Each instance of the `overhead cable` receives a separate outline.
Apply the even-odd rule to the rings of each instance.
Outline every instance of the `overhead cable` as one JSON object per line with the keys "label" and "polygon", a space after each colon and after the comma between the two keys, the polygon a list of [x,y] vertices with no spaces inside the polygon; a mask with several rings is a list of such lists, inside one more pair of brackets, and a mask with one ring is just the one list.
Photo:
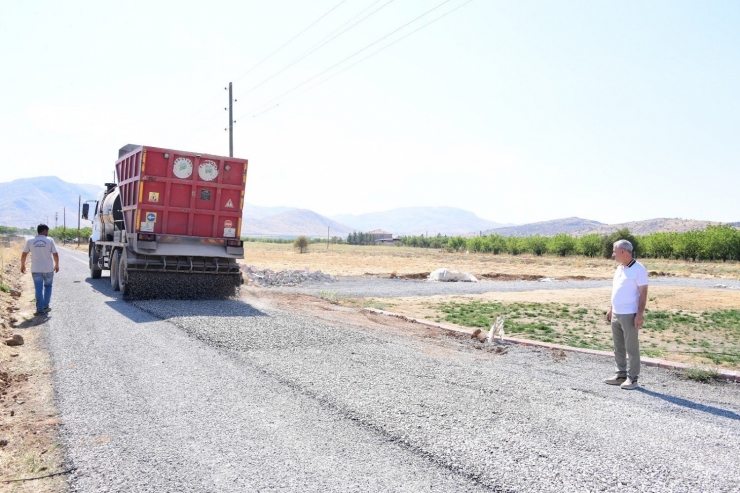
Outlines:
{"label": "overhead cable", "polygon": [[341,5],[347,1],[343,0],[336,5],[300,32],[294,36],[289,40],[255,65],[242,75],[235,79],[234,82],[238,81],[250,73],[264,62],[273,56],[285,47],[316,24],[333,11]]}
{"label": "overhead cable", "polygon": [[[412,31],[395,40],[387,45],[366,56],[342,69],[301,92],[293,95],[277,104],[276,104],[251,116],[253,117],[257,117],[271,110],[288,101],[305,93],[326,82],[336,76],[386,49],[424,28],[448,15],[473,1],[474,0],[467,0],[466,2],[443,14]],[[271,103],[269,102],[251,111],[256,111]],[[272,102],[279,98],[292,91],[292,90],[270,101]]]}
{"label": "overhead cable", "polygon": [[263,104],[249,111],[248,113],[252,113],[261,109],[275,101],[292,92],[333,69],[359,54],[375,45],[394,34],[446,4],[452,0],[444,0],[444,1],[415,18],[366,46],[325,70],[299,84],[291,89]]}
{"label": "overhead cable", "polygon": [[359,24],[387,6],[395,0],[390,0],[361,19],[323,43],[313,48],[313,47],[273,74],[245,92],[236,97],[241,97],[252,92],[261,86],[297,63],[318,50],[327,44]]}

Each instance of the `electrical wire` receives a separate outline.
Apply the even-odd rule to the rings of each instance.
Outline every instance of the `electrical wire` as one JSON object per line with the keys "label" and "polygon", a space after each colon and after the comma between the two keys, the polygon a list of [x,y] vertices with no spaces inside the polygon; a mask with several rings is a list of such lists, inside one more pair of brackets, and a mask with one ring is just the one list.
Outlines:
{"label": "electrical wire", "polygon": [[[253,66],[246,72],[232,81],[235,82],[241,79],[250,73],[258,67],[264,62],[273,56],[312,27],[348,0],[341,0],[341,1],[317,19],[312,23],[290,39],[266,57]],[[223,96],[223,93],[220,93],[209,100],[193,114],[193,117],[197,116],[205,109],[210,106],[213,101]],[[215,116],[207,120],[208,121],[212,120]]]}
{"label": "electrical wire", "polygon": [[[257,117],[273,109],[281,104],[307,92],[336,76],[386,49],[400,41],[424,28],[448,15],[473,1],[474,0],[467,0],[466,2],[445,13],[397,39],[367,56],[355,62],[305,90],[298,93],[271,107],[252,115],[252,117]],[[451,0],[447,0],[437,6],[411,21],[381,38],[322,72],[267,102],[259,106],[248,112],[251,113],[258,111],[309,82],[322,75],[367,49],[400,30],[448,2]]]}
{"label": "electrical wire", "polygon": [[384,4],[344,30],[322,44],[314,48],[313,47],[308,50],[292,61],[287,65],[283,67],[245,92],[241,93],[236,97],[242,97],[252,92],[297,63],[318,50],[335,39],[353,28],[362,22],[387,6],[395,0],[390,0]]}
{"label": "electrical wire", "polygon": [[274,51],[269,55],[260,61],[246,72],[233,81],[235,82],[241,79],[250,73],[264,62],[273,56],[297,38],[308,30],[341,5],[347,1],[343,0],[336,5],[304,29]]}

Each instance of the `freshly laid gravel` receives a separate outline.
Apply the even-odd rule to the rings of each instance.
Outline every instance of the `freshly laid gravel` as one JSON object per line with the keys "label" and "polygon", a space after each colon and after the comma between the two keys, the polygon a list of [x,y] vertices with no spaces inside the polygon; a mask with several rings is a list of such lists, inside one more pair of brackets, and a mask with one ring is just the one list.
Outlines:
{"label": "freshly laid gravel", "polygon": [[64,270],[55,282],[55,309],[47,337],[52,354],[62,422],[62,435],[71,465],[78,467],[72,491],[593,491],[707,492],[740,490],[740,385],[729,383],[701,384],[683,380],[666,370],[644,367],[639,390],[625,391],[600,382],[612,372],[612,362],[602,357],[577,354],[555,357],[549,350],[509,345],[507,354],[496,354],[467,339],[422,340],[373,332],[361,327],[335,326],[291,313],[272,310],[239,301],[141,301],[126,303],[116,299],[105,278],[90,284],[73,282],[85,276]]}
{"label": "freshly laid gravel", "polygon": [[[275,289],[284,292],[298,292],[317,295],[319,291],[330,289],[337,292],[337,297],[342,298],[371,297],[397,297],[447,295],[480,294],[488,292],[569,289],[587,289],[611,286],[611,280],[570,280],[541,282],[543,281],[482,281],[477,283],[459,282],[433,282],[418,280],[340,277],[330,285],[319,282],[308,282],[294,288],[284,287]],[[695,279],[674,277],[650,278],[650,286],[670,286],[727,289],[740,289],[740,281],[728,280]]]}
{"label": "freshly laid gravel", "polygon": [[426,343],[414,343],[404,338],[382,337],[358,329],[334,327],[283,312],[256,311],[245,317],[243,312],[255,309],[234,300],[227,305],[208,302],[184,303],[137,302],[136,306],[171,322],[199,340],[223,350],[351,421],[413,451],[417,455],[463,477],[472,478],[493,490],[522,491],[728,491],[740,487],[740,470],[736,463],[740,448],[740,387],[736,384],[704,385],[683,381],[668,371],[644,368],[644,388],[631,392],[604,385],[601,380],[612,372],[612,363],[601,357],[571,354],[558,364],[548,351],[512,345],[503,357],[472,349],[472,343],[450,340],[448,350],[436,351]]}

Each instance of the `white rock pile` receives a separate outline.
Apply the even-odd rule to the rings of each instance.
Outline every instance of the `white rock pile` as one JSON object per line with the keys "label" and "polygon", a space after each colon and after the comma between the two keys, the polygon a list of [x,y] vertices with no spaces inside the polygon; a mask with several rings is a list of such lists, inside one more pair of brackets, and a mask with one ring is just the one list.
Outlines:
{"label": "white rock pile", "polygon": [[319,282],[336,282],[337,280],[334,276],[317,271],[310,272],[308,268],[304,269],[303,271],[295,270],[274,271],[269,269],[259,270],[254,266],[241,263],[240,268],[248,282],[259,285],[263,287],[272,287],[295,286],[308,281]]}

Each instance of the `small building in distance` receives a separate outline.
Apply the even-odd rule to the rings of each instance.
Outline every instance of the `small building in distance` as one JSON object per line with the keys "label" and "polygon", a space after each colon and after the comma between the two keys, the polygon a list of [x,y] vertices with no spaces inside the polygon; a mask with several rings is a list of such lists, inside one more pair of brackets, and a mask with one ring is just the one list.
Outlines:
{"label": "small building in distance", "polygon": [[376,244],[394,244],[394,239],[392,234],[388,232],[378,229],[366,233],[372,235]]}

